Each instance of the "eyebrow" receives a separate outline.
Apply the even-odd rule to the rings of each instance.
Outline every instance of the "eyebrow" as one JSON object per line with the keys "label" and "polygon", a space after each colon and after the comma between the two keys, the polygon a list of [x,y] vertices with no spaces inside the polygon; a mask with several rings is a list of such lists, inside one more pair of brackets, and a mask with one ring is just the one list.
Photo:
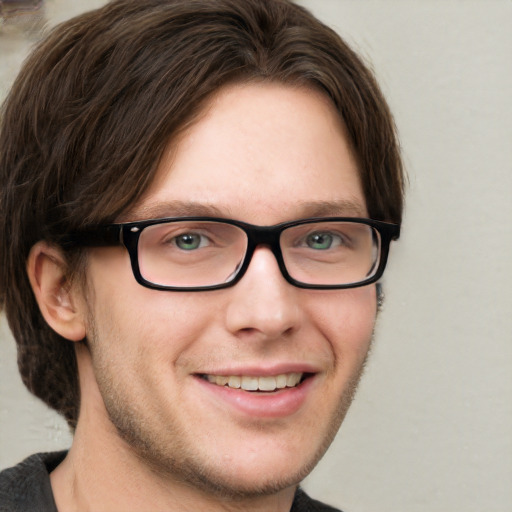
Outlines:
{"label": "eyebrow", "polygon": [[125,222],[172,217],[190,217],[194,216],[215,217],[225,217],[221,209],[213,205],[205,203],[178,201],[170,201],[168,202],[158,202],[136,207],[122,215],[119,222]]}
{"label": "eyebrow", "polygon": [[303,216],[306,217],[331,217],[342,216],[367,217],[367,211],[366,206],[356,199],[342,199],[344,200],[324,201],[315,201],[299,203],[299,207]]}
{"label": "eyebrow", "polygon": [[[181,201],[169,201],[152,203],[138,207],[128,211],[119,218],[118,222],[129,222],[133,221],[174,217],[205,217],[234,218],[229,207],[219,207],[212,204],[204,203]],[[315,201],[297,202],[295,211],[296,213],[291,220],[314,217],[367,217],[366,206],[359,201],[354,199],[342,199],[344,200],[324,201]]]}

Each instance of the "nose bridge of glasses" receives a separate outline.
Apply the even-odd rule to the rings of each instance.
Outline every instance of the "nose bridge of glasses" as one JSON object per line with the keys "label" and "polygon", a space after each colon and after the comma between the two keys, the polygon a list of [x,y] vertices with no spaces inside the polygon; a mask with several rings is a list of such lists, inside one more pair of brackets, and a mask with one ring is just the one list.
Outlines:
{"label": "nose bridge of glasses", "polygon": [[279,240],[282,229],[270,226],[251,226],[251,228],[246,230],[248,241],[248,252],[252,254],[257,246],[268,246],[280,264],[281,264],[281,258],[280,253]]}
{"label": "nose bridge of glasses", "polygon": [[280,236],[282,229],[274,226],[246,226],[245,230],[247,237],[247,250],[244,263],[240,269],[243,275],[251,263],[256,248],[262,246],[267,247],[273,254],[277,262],[279,268],[284,277],[286,277],[286,272],[279,242]]}

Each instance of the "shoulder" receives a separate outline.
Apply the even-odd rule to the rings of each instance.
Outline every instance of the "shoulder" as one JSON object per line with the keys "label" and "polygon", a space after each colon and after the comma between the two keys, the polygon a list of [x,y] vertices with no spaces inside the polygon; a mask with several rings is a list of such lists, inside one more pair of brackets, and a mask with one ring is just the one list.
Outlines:
{"label": "shoulder", "polygon": [[303,490],[299,488],[296,493],[294,501],[292,507],[291,512],[343,512],[338,509],[332,507],[328,505],[322,503],[309,497]]}
{"label": "shoulder", "polygon": [[66,452],[49,453],[32,455],[17,465],[0,472],[0,512],[27,512],[31,511],[48,512],[56,512],[50,481],[49,474],[64,459]]}

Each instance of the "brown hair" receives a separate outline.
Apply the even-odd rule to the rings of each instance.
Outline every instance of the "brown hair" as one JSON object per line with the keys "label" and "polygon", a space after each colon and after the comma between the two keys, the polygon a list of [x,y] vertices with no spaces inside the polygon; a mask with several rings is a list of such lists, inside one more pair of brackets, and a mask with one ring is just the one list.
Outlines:
{"label": "brown hair", "polygon": [[393,120],[371,72],[339,36],[304,9],[286,0],[120,0],[65,22],[51,31],[27,60],[3,107],[0,132],[0,307],[4,308],[18,347],[18,365],[24,382],[30,391],[65,416],[70,426],[76,425],[79,408],[79,391],[74,346],[51,330],[41,316],[26,274],[25,263],[30,249],[39,239],[58,244],[61,234],[93,225],[111,222],[136,201],[152,181],[160,156],[170,140],[198,115],[206,100],[221,87],[232,82],[263,80],[320,88],[331,98],[344,121],[358,162],[369,214],[373,219],[401,222],[403,194],[403,172]]}

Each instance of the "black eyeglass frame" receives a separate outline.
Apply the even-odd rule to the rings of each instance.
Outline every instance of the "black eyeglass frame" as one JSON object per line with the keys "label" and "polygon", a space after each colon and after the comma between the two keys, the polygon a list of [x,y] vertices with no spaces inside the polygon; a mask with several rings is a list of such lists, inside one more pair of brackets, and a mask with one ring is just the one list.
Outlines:
{"label": "black eyeglass frame", "polygon": [[[145,287],[157,290],[170,291],[205,291],[225,288],[233,286],[243,277],[249,266],[256,248],[261,245],[265,245],[269,247],[277,261],[280,270],[285,280],[296,287],[308,289],[344,289],[360,287],[377,282],[382,276],[386,266],[391,241],[399,239],[400,231],[400,225],[366,218],[352,217],[315,217],[280,223],[272,226],[260,226],[225,218],[197,216],[189,217],[171,217],[105,225],[68,234],[63,237],[62,242],[63,247],[77,246],[82,247],[104,247],[122,245],[126,248],[129,254],[133,275],[138,283]],[[217,222],[235,226],[243,230],[247,237],[247,247],[242,264],[231,281],[213,285],[190,287],[182,287],[159,285],[145,279],[140,272],[138,257],[138,244],[140,236],[145,228],[158,224],[177,222],[183,221],[196,221]],[[380,257],[376,271],[368,278],[359,282],[344,284],[310,284],[299,281],[290,276],[285,265],[280,245],[280,237],[282,232],[289,228],[300,225],[317,223],[319,222],[347,222],[367,225],[378,231],[380,238]]]}

